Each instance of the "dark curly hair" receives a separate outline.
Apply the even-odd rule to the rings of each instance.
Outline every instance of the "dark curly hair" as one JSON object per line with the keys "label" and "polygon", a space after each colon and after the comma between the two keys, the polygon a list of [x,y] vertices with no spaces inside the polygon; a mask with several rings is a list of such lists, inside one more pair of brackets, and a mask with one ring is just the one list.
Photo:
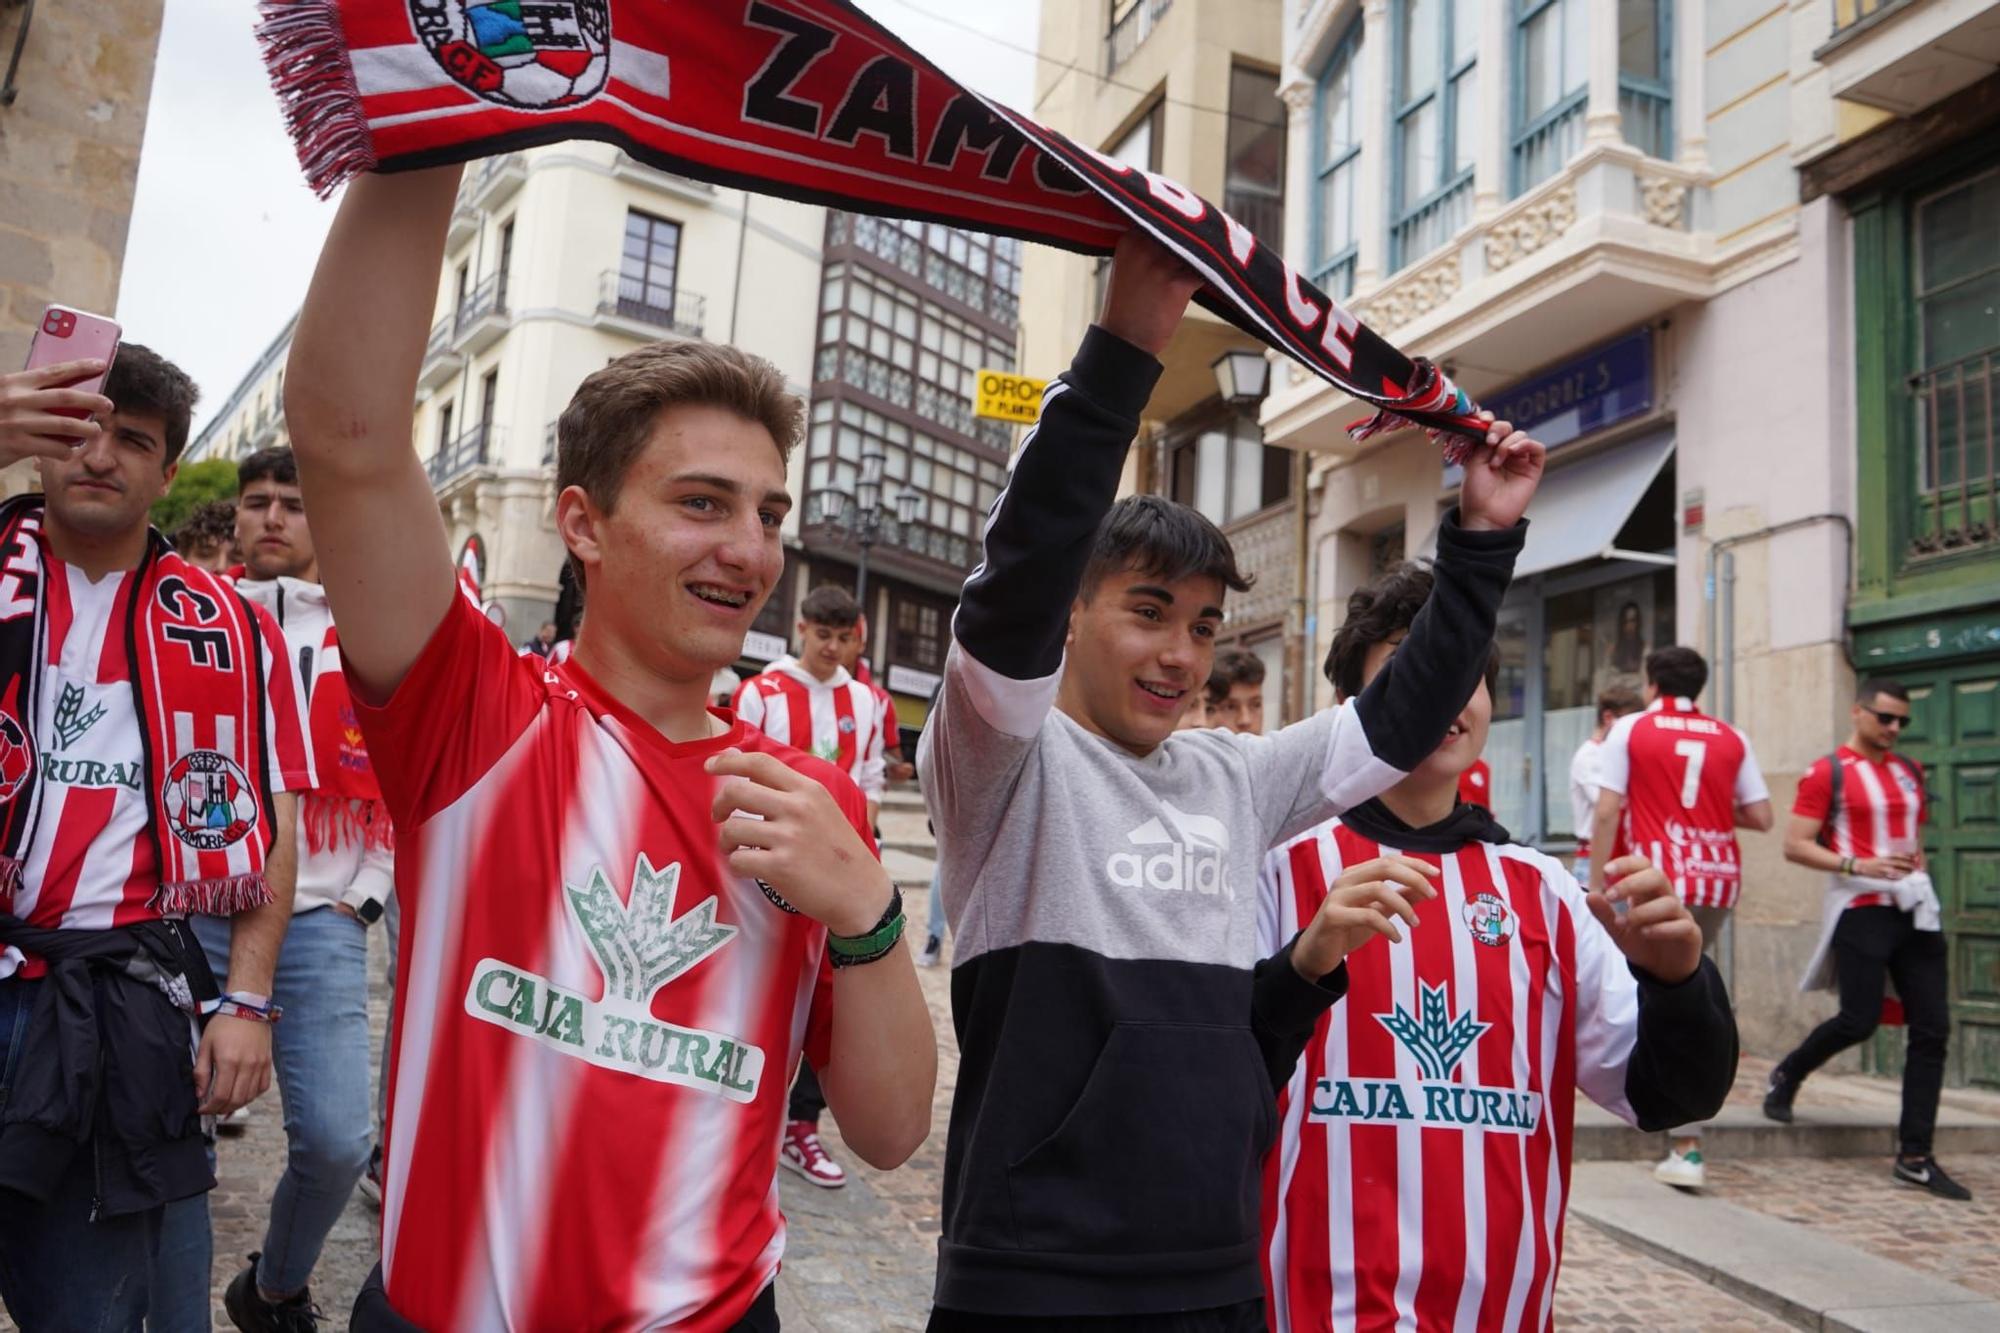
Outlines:
{"label": "dark curly hair", "polygon": [[199,398],[199,389],[184,371],[145,345],[125,341],[119,346],[103,387],[103,395],[112,402],[116,411],[155,414],[161,418],[165,429],[163,467],[176,463],[187,443],[193,408]]}
{"label": "dark curly hair", "polygon": [[194,553],[218,547],[226,551],[235,539],[236,502],[232,500],[213,500],[198,506],[169,536],[170,544],[183,553]]}
{"label": "dark curly hair", "polygon": [[[1434,579],[1430,569],[1416,563],[1401,562],[1352,593],[1348,599],[1346,617],[1333,639],[1323,671],[1341,699],[1357,697],[1363,687],[1363,670],[1369,648],[1409,629],[1432,591]],[[1490,645],[1484,674],[1490,695],[1497,697],[1500,662],[1497,642]]]}

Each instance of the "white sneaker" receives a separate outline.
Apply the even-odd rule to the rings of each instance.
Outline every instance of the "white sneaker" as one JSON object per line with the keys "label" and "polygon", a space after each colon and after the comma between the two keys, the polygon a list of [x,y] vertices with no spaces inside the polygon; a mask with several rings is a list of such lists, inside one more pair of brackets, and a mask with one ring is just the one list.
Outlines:
{"label": "white sneaker", "polygon": [[1653,1173],[1656,1180],[1669,1185],[1686,1189],[1702,1188],[1706,1179],[1702,1154],[1699,1148],[1692,1148],[1684,1154],[1678,1149],[1671,1150],[1668,1156],[1656,1166]]}
{"label": "white sneaker", "polygon": [[943,941],[939,936],[929,936],[915,959],[917,966],[927,968],[935,967],[940,963]]}

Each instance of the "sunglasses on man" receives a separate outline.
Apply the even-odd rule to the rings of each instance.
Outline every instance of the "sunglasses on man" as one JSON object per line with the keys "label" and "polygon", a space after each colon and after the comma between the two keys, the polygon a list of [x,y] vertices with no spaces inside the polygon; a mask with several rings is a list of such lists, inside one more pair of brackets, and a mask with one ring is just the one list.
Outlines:
{"label": "sunglasses on man", "polygon": [[1886,727],[1902,728],[1908,725],[1912,720],[1911,716],[1891,713],[1864,707],[1864,711],[1870,714],[1882,725]]}

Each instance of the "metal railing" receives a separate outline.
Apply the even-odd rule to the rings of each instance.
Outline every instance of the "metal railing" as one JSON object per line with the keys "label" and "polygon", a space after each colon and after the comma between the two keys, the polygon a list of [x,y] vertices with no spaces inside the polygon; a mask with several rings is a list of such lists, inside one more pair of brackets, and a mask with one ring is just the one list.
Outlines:
{"label": "metal railing", "polygon": [[1527,123],[1515,136],[1513,148],[1513,195],[1518,196],[1556,174],[1582,144],[1588,100],[1588,89],[1577,89]]}
{"label": "metal railing", "polygon": [[624,274],[617,268],[601,273],[598,313],[620,317],[690,338],[702,337],[705,321],[705,297],[692,293],[665,290],[638,277]]}
{"label": "metal railing", "polygon": [[1625,142],[1650,157],[1671,161],[1674,155],[1671,94],[1621,79],[1619,98],[1622,136]]}
{"label": "metal railing", "polygon": [[543,450],[541,464],[545,467],[554,467],[557,461],[559,442],[558,421],[550,421],[545,427],[543,437]]}
{"label": "metal railing", "polygon": [[427,341],[424,359],[426,364],[447,352],[453,329],[453,317],[449,315],[436,321],[432,327]]}
{"label": "metal railing", "polygon": [[491,422],[482,422],[472,427],[441,447],[428,461],[427,470],[434,488],[441,488],[465,472],[488,463],[500,450],[501,430]]}
{"label": "metal railing", "polygon": [[1114,19],[1106,35],[1107,73],[1115,72],[1132,57],[1154,30],[1171,6],[1172,0],[1137,0],[1125,12]]}
{"label": "metal railing", "polygon": [[1223,201],[1224,211],[1260,239],[1274,246],[1282,242],[1284,234],[1284,196],[1282,190],[1267,190],[1226,186]]}
{"label": "metal railing", "polygon": [[489,315],[504,315],[507,310],[507,274],[501,272],[490,275],[479,283],[459,302],[455,315],[455,331],[461,333],[474,322]]}
{"label": "metal railing", "polygon": [[1390,239],[1392,267],[1397,270],[1416,262],[1444,245],[1470,220],[1473,191],[1473,174],[1468,170],[1456,181],[1392,224]]}
{"label": "metal railing", "polygon": [[1358,256],[1356,251],[1351,248],[1347,254],[1322,268],[1314,276],[1313,282],[1336,300],[1343,301],[1352,294]]}
{"label": "metal railing", "polygon": [[1910,2],[1910,0],[1834,0],[1833,34],[1837,36],[1879,13]]}
{"label": "metal railing", "polygon": [[2000,412],[2000,346],[1910,376],[1907,383],[1917,409],[1918,473],[1909,555],[1913,558],[1936,557],[2000,544],[2000,457],[1996,457],[1996,412]]}

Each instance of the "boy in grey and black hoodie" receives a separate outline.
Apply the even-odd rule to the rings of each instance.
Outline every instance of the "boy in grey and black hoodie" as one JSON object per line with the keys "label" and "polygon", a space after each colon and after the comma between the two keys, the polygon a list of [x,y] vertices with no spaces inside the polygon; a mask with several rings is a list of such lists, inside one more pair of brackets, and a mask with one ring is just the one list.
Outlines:
{"label": "boy in grey and black hoodie", "polygon": [[1184,705],[1206,684],[1226,588],[1245,589],[1225,538],[1192,510],[1147,496],[1112,505],[1126,451],[1197,277],[1137,232],[1120,244],[1103,319],[1050,390],[986,529],[984,560],[967,582],[921,763],[956,945],[951,997],[962,1062],[949,1128],[934,1329],[982,1328],[1094,1315],[1093,1328],[1262,1329],[1258,1163],[1274,1132],[1273,1097],[1318,1017],[1342,992],[1341,955],[1429,890],[1382,884],[1341,900],[1274,958],[1258,959],[1257,869],[1267,848],[1390,786],[1435,748],[1478,682],[1543,460],[1542,447],[1499,422],[1469,462],[1461,506],[1441,524],[1436,589],[1393,665],[1353,702],[1264,737],[1172,729]]}

